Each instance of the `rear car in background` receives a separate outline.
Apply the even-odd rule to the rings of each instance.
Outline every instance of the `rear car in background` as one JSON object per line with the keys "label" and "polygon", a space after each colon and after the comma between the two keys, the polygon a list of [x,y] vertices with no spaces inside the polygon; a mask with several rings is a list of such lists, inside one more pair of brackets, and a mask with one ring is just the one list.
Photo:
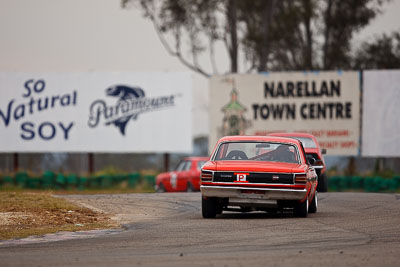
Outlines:
{"label": "rear car in background", "polygon": [[156,183],[155,188],[156,192],[179,192],[188,191],[186,192],[199,191],[200,189],[200,173],[202,165],[208,161],[208,157],[188,157],[179,162],[177,166],[173,171],[169,172],[160,173],[156,178]]}
{"label": "rear car in background", "polygon": [[314,135],[306,133],[300,133],[294,132],[292,133],[277,133],[269,134],[269,136],[278,136],[299,139],[302,143],[305,150],[307,159],[309,162],[313,161],[313,165],[316,170],[318,177],[318,183],[317,192],[328,192],[327,184],[328,184],[326,172],[326,166],[323,158],[323,154],[326,154],[326,149],[321,149],[317,140]]}
{"label": "rear car in background", "polygon": [[202,167],[201,176],[202,212],[203,218],[214,218],[217,214],[221,214],[224,210],[244,212],[255,211],[263,211],[272,212],[288,210],[293,210],[293,214],[298,217],[305,217],[310,213],[316,213],[318,203],[316,190],[317,184],[317,176],[313,166],[307,162],[306,155],[300,141],[296,139],[270,136],[227,136],[219,140],[209,161]]}

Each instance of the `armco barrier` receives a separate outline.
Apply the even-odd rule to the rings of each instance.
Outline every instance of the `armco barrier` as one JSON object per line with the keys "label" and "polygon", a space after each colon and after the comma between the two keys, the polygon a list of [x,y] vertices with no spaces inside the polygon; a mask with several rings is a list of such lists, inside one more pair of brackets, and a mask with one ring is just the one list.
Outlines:
{"label": "armco barrier", "polygon": [[83,176],[79,176],[75,174],[70,174],[66,175],[62,173],[55,173],[50,171],[46,171],[39,177],[31,177],[25,172],[19,172],[14,176],[6,175],[4,176],[0,175],[0,187],[11,186],[17,186],[22,188],[35,189],[44,189],[67,190],[76,189],[80,190],[91,189],[105,189],[113,187],[117,188],[118,187],[123,188],[125,187],[134,188],[139,184],[143,182],[152,186],[155,184],[155,175],[147,175],[141,176],[138,172],[127,174],[106,175],[93,176],[89,177]]}
{"label": "armco barrier", "polygon": [[58,189],[65,189],[66,182],[66,178],[64,174],[60,173],[58,173],[55,180],[55,188]]}
{"label": "armco barrier", "polygon": [[155,176],[153,175],[145,175],[144,178],[144,180],[148,185],[153,186],[154,186],[156,182],[155,180]]}
{"label": "armco barrier", "polygon": [[109,176],[110,175],[106,175],[104,176],[100,176],[100,183],[102,188],[110,188],[112,185],[113,177]]}
{"label": "armco barrier", "polygon": [[88,178],[86,177],[79,177],[78,184],[78,189],[81,190],[85,190],[87,188],[88,182]]}
{"label": "armco barrier", "polygon": [[26,184],[28,177],[27,173],[23,172],[18,172],[20,173],[17,173],[15,177],[16,185],[20,187],[26,187]]}
{"label": "armco barrier", "polygon": [[4,185],[5,186],[9,186],[14,185],[14,178],[11,176],[10,176],[6,175],[8,176],[4,176],[1,178],[1,182],[0,184]]}
{"label": "armco barrier", "polygon": [[76,188],[78,183],[78,176],[74,174],[69,174],[66,178],[66,180],[67,188],[70,189]]}
{"label": "armco barrier", "polygon": [[348,176],[333,176],[328,178],[328,190],[332,192],[339,191],[352,191],[378,192],[394,192],[400,189],[400,177],[387,178],[377,177],[370,177]]}
{"label": "armco barrier", "polygon": [[356,177],[350,177],[351,179],[350,184],[350,188],[352,189],[356,189],[363,188],[363,183],[364,181],[362,177],[354,176]]}
{"label": "armco barrier", "polygon": [[[50,171],[46,171],[40,177],[34,176],[30,177],[27,172],[17,172],[14,176],[8,175],[0,175],[0,187],[15,186],[22,188],[35,189],[62,189],[60,190],[77,189],[81,190],[90,189],[104,189],[113,187],[116,188],[134,188],[139,184],[143,183],[150,186],[154,186],[155,182],[155,175],[146,174],[142,175],[137,172],[126,174],[107,174],[96,176],[80,176],[73,174],[66,175],[62,173],[55,173]],[[341,191],[354,191],[377,192],[395,192],[400,190],[400,176],[395,176],[391,178],[375,177],[347,176],[332,176],[328,178],[328,188],[330,192]]]}
{"label": "armco barrier", "polygon": [[98,177],[90,177],[88,180],[88,188],[92,188],[95,189],[100,187],[100,179],[102,178]]}
{"label": "armco barrier", "polygon": [[37,177],[28,177],[26,181],[26,187],[30,189],[37,189],[41,188],[41,178]]}
{"label": "armco barrier", "polygon": [[127,176],[128,182],[128,186],[131,188],[137,187],[136,186],[140,181],[140,174],[138,173],[132,173]]}
{"label": "armco barrier", "polygon": [[55,177],[56,177],[55,173],[54,173],[50,171],[47,171],[43,173],[42,180],[42,188],[47,189],[53,188],[54,187]]}
{"label": "armco barrier", "polygon": [[[15,176],[5,175],[0,175],[0,187],[11,186],[17,186],[22,188],[35,189],[60,189],[64,190],[73,189],[83,190],[88,189],[104,189],[114,187],[125,188],[123,187],[135,188],[138,184],[143,183],[154,187],[155,182],[155,175],[141,175],[137,172],[123,175],[123,174],[93,176],[89,177],[72,174],[65,175],[62,173],[57,173],[47,171],[40,177],[31,177],[25,172],[17,172]],[[396,176],[392,178],[372,177],[348,176],[332,176],[328,178],[328,188],[330,192],[341,191],[354,191],[377,192],[395,192],[400,190],[400,176]]]}

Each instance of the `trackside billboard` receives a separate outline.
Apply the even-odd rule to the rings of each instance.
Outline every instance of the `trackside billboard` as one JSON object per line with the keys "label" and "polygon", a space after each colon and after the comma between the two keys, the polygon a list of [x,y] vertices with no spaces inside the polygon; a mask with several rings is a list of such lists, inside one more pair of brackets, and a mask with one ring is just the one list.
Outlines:
{"label": "trackside billboard", "polygon": [[210,85],[210,151],[221,136],[242,134],[249,135],[265,135],[276,132],[306,132],[315,135],[322,147],[327,149],[329,155],[359,155],[360,125],[360,77],[359,72],[295,72],[215,76],[211,78]]}
{"label": "trackside billboard", "polygon": [[0,152],[192,152],[192,79],[189,73],[45,73],[12,73],[2,72],[0,76]]}
{"label": "trackside billboard", "polygon": [[400,157],[400,70],[372,70],[363,72],[363,102],[362,131],[362,156],[387,157]]}

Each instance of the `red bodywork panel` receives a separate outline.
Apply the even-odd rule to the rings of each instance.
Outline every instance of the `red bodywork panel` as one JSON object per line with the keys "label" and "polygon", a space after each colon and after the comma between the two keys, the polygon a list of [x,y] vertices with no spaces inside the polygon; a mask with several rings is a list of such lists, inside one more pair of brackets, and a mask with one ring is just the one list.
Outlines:
{"label": "red bodywork panel", "polygon": [[[317,184],[315,169],[308,165],[306,158],[301,148],[300,141],[291,138],[267,136],[228,136],[220,139],[214,150],[210,160],[201,168],[205,171],[220,172],[231,172],[235,173],[240,172],[244,174],[253,173],[293,174],[303,174],[303,176],[307,178],[303,183],[287,184],[273,183],[256,183],[242,182],[237,177],[237,181],[229,182],[223,182],[203,181],[202,185],[207,186],[230,187],[263,188],[279,189],[302,190],[307,189],[307,193],[302,201],[304,201],[308,195],[310,202],[313,198],[316,190]],[[237,142],[244,141],[267,142],[272,142],[285,143],[297,146],[300,155],[300,162],[298,163],[275,162],[248,160],[213,160],[219,144],[230,141]]]}
{"label": "red bodywork panel", "polygon": [[250,170],[253,172],[271,172],[294,173],[304,173],[307,166],[306,164],[302,164],[284,163],[269,162],[249,161],[245,161],[238,163],[238,161],[214,161],[214,167],[216,171],[246,171]]}
{"label": "red bodywork panel", "polygon": [[210,158],[206,157],[189,157],[184,159],[179,163],[186,162],[190,163],[190,168],[184,170],[167,172],[161,173],[156,177],[156,185],[160,186],[161,183],[167,192],[180,192],[187,191],[188,185],[189,183],[194,191],[200,191],[200,174],[201,170],[197,167],[199,162],[205,162]]}
{"label": "red bodywork panel", "polygon": [[283,137],[294,137],[292,138],[300,137],[311,138],[314,142],[316,144],[316,148],[304,147],[306,154],[316,154],[320,160],[319,165],[322,165],[323,167],[321,171],[321,175],[322,174],[326,171],[326,166],[322,155],[320,146],[314,135],[306,133],[294,132],[285,132],[283,133],[272,133],[268,135],[270,136]]}
{"label": "red bodywork panel", "polygon": [[260,184],[242,183],[238,182],[232,183],[220,183],[206,182],[202,182],[202,185],[210,185],[208,186],[216,185],[220,186],[239,187],[247,187],[258,188],[256,187],[263,188],[273,188],[288,189],[292,189],[303,190],[304,188],[308,188],[307,185],[292,185],[272,184]]}

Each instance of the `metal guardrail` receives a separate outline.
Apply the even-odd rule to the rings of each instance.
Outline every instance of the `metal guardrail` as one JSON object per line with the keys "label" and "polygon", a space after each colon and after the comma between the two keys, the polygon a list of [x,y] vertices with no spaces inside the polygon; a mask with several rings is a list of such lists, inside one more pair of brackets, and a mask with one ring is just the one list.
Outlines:
{"label": "metal guardrail", "polygon": [[81,190],[90,189],[102,189],[123,186],[130,188],[134,188],[140,183],[146,183],[153,187],[155,184],[155,175],[142,175],[138,172],[127,174],[88,176],[79,176],[75,174],[70,174],[66,175],[62,173],[45,172],[40,176],[31,177],[25,172],[19,172],[12,176],[8,175],[0,176],[0,187],[15,186],[22,188],[35,189],[58,189],[62,190],[75,189]]}
{"label": "metal guardrail", "polygon": [[338,191],[354,191],[377,192],[395,192],[400,190],[400,176],[396,176],[391,178],[375,177],[348,176],[333,176],[328,178],[328,190],[333,192]]}

